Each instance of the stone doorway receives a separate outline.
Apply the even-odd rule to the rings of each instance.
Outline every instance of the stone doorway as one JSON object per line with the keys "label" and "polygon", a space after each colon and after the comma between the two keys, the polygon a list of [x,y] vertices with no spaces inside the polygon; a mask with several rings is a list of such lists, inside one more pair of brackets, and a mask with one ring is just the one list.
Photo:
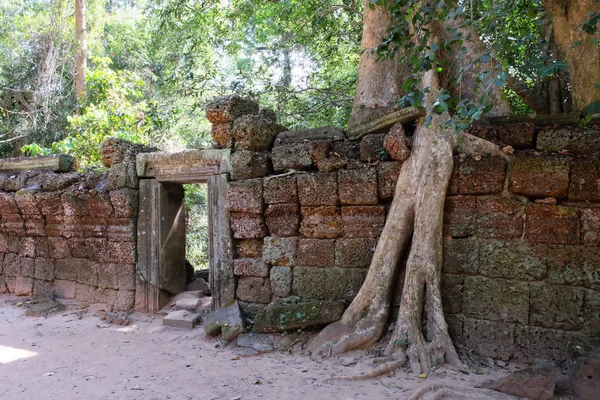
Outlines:
{"label": "stone doorway", "polygon": [[137,160],[137,172],[140,179],[140,192],[138,226],[138,246],[136,297],[136,311],[155,312],[161,309],[175,295],[185,289],[186,277],[185,270],[185,202],[183,184],[194,183],[207,183],[208,229],[209,253],[209,282],[213,296],[212,308],[219,308],[234,299],[235,285],[233,270],[233,248],[228,213],[225,208],[229,163],[229,150],[193,150],[180,153],[169,153],[163,152],[139,154]]}

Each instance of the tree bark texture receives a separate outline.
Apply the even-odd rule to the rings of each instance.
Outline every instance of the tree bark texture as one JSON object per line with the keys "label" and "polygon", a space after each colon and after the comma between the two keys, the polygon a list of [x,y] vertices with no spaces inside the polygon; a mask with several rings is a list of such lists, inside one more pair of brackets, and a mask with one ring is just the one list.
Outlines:
{"label": "tree bark texture", "polygon": [[[592,42],[592,38],[600,39],[599,32],[594,36],[586,33],[579,27],[586,19],[591,11],[600,12],[600,4],[594,0],[544,0],[544,5],[552,20],[553,30],[553,38],[558,51],[563,54],[570,68],[572,107],[574,111],[580,111],[593,102],[600,100],[600,87],[596,87],[600,82],[600,46]],[[554,108],[559,108],[555,103]],[[561,53],[556,56],[560,57]]]}
{"label": "tree bark texture", "polygon": [[78,45],[78,49],[76,57],[76,70],[75,83],[76,97],[78,100],[86,97],[87,93],[87,88],[85,78],[86,78],[87,60],[87,46],[86,9],[86,0],[75,0],[75,14],[76,36],[76,40]]}

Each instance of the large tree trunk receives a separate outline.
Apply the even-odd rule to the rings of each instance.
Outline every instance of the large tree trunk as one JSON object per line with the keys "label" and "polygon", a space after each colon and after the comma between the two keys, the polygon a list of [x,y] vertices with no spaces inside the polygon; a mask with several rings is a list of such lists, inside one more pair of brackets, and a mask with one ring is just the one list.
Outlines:
{"label": "large tree trunk", "polygon": [[[399,366],[408,360],[413,371],[428,373],[435,367],[446,362],[460,368],[461,363],[449,336],[441,300],[441,283],[443,211],[447,187],[453,168],[453,151],[457,142],[455,133],[441,128],[449,114],[431,114],[430,124],[425,124],[425,117],[418,121],[410,157],[403,163],[388,216],[365,280],[359,292],[340,320],[328,326],[310,342],[308,349],[312,353],[326,356],[372,345],[382,338],[388,318],[399,261],[408,250],[408,255],[401,304],[394,333],[386,352],[394,357],[393,366]],[[378,70],[364,69],[359,70],[359,83],[363,84],[357,91],[355,105],[374,99],[386,99],[384,92],[391,91],[390,100],[398,94],[394,90],[403,76],[393,74],[389,65]],[[429,109],[438,97],[441,82],[446,84],[457,81],[451,77],[444,79],[431,70],[422,77],[421,90],[427,89],[424,106]],[[491,143],[462,134],[461,152],[479,154],[498,151]],[[496,102],[492,110],[494,115],[508,110],[498,91],[490,95]],[[384,25],[381,21],[365,17],[365,32],[370,35],[374,28]],[[466,82],[463,96],[470,97],[473,85]],[[362,59],[370,56],[363,52],[360,66],[369,65]],[[453,24],[446,21],[449,25],[439,26],[440,33]],[[360,73],[370,75],[361,81]],[[423,316],[427,322],[423,332]],[[378,18],[388,18],[382,12]],[[376,77],[369,76],[378,73],[383,74]],[[373,87],[366,83],[373,82]]]}
{"label": "large tree trunk", "polygon": [[78,49],[76,57],[75,95],[78,100],[86,97],[87,93],[87,89],[85,80],[86,76],[87,61],[86,18],[86,0],[75,0],[75,12],[76,34],[76,40],[78,45]]}
{"label": "large tree trunk", "polygon": [[356,91],[353,106],[349,123],[349,127],[353,127],[365,121],[375,110],[392,106],[396,104],[400,97],[403,79],[407,74],[404,67],[398,63],[396,59],[377,60],[377,54],[371,52],[382,40],[386,36],[390,27],[390,15],[386,8],[378,6],[373,11],[369,7],[369,0],[363,0],[364,10],[361,49],[363,53],[360,58]]}
{"label": "large tree trunk", "polygon": [[[580,111],[593,102],[600,100],[600,87],[596,86],[600,83],[600,47],[593,43],[593,36],[582,31],[579,27],[588,17],[590,12],[600,12],[600,4],[595,0],[544,0],[544,4],[551,17],[553,26],[553,38],[558,49],[564,56],[570,68],[572,105],[573,110]],[[600,35],[596,33],[595,38],[600,40]],[[561,53],[555,56],[561,57]]]}

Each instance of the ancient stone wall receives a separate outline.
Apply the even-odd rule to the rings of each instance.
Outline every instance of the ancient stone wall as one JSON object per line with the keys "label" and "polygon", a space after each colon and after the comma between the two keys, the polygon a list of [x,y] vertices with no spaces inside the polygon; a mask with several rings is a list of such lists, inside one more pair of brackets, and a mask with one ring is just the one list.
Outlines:
{"label": "ancient stone wall", "polygon": [[[454,340],[483,357],[529,360],[539,357],[563,361],[569,340],[581,335],[590,336],[600,335],[600,157],[600,132],[576,127],[538,127],[528,122],[503,126],[473,128],[471,133],[499,143],[510,155],[503,157],[457,155],[446,202],[443,277],[443,304]],[[357,141],[345,141],[343,132],[332,128],[284,133],[273,121],[255,114],[259,106],[233,104],[229,99],[220,99],[208,107],[217,146],[232,148],[232,169],[226,205],[231,214],[231,227],[236,245],[235,271],[237,299],[255,322],[255,329],[264,332],[322,324],[336,319],[360,289],[384,223],[402,162],[391,161],[383,145],[386,133],[368,135]],[[398,306],[400,297],[398,292],[393,303]]]}
{"label": "ancient stone wall", "polygon": [[22,295],[54,294],[66,299],[75,299],[84,304],[100,303],[106,307],[118,310],[129,310],[133,308],[135,294],[136,224],[138,209],[138,181],[135,171],[135,164],[130,162],[115,163],[108,172],[101,174],[57,173],[45,171],[18,172],[12,175],[0,175],[0,293],[12,293]]}

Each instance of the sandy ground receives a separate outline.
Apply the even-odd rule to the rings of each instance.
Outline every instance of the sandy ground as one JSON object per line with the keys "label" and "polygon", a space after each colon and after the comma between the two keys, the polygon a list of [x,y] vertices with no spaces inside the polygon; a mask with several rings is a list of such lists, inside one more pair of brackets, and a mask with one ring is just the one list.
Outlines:
{"label": "sandy ground", "polygon": [[415,388],[436,380],[455,385],[473,385],[488,378],[484,375],[464,374],[444,368],[425,380],[404,372],[367,381],[351,381],[327,380],[332,376],[350,375],[368,371],[370,357],[363,353],[356,353],[340,358],[314,362],[299,349],[291,353],[273,352],[251,357],[237,357],[233,345],[223,347],[218,339],[205,338],[201,327],[188,331],[162,327],[160,315],[132,314],[133,325],[125,327],[110,325],[87,312],[80,319],[74,308],[46,318],[24,317],[24,308],[9,304],[16,298],[2,295],[0,299],[0,400],[45,399],[196,399],[201,400],[296,399],[335,400],[358,399],[406,399]]}

